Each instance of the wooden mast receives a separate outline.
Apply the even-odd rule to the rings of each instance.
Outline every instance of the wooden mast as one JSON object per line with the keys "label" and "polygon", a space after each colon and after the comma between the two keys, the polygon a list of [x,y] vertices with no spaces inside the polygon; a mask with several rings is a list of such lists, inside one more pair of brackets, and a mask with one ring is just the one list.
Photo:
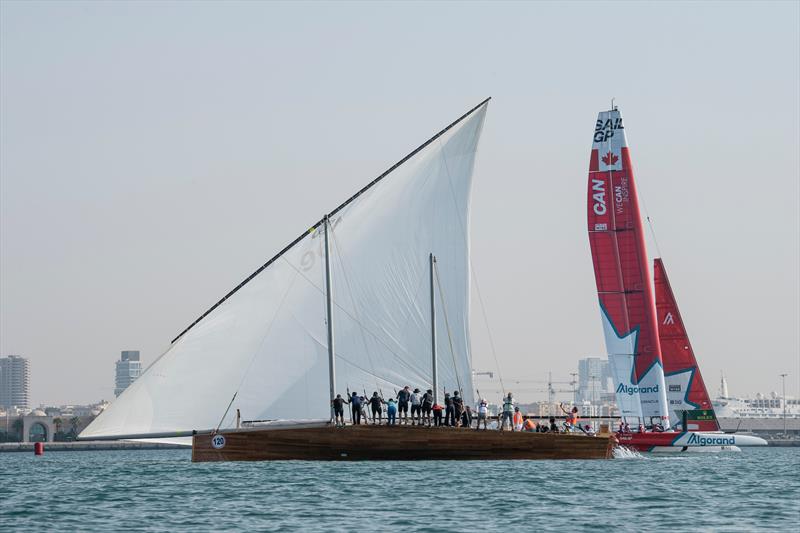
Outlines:
{"label": "wooden mast", "polygon": [[436,259],[432,252],[429,256],[430,276],[430,295],[431,317],[431,345],[432,367],[432,383],[433,387],[434,403],[438,403],[438,386],[437,363],[437,352],[435,308],[435,271],[434,273]]}
{"label": "wooden mast", "polygon": [[[336,395],[335,388],[335,374],[334,341],[333,319],[332,312],[332,284],[330,258],[329,230],[330,226],[329,216],[326,213],[324,220],[325,269],[326,295],[326,310],[329,372],[330,400],[334,399]],[[331,421],[334,421],[334,411],[333,405],[331,402]]]}

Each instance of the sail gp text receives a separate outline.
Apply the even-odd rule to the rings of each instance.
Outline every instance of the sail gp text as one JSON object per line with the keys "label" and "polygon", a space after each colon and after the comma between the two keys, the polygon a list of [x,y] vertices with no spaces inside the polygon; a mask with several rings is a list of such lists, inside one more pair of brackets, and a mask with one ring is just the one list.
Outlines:
{"label": "sail gp text", "polygon": [[594,142],[604,142],[614,136],[614,131],[618,129],[624,129],[622,122],[622,118],[617,118],[615,119],[607,119],[607,121],[597,120],[594,136]]}

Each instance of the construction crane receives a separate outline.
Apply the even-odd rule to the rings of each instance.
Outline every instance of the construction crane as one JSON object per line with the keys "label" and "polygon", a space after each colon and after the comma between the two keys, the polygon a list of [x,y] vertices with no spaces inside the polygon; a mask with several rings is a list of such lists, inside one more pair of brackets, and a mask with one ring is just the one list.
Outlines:
{"label": "construction crane", "polygon": [[[552,372],[548,372],[548,380],[529,380],[523,379],[514,381],[515,386],[515,390],[525,392],[546,392],[548,396],[548,404],[553,405],[555,401],[555,395],[558,393],[572,393],[574,402],[575,388],[577,382],[574,374],[572,381],[554,381],[552,378]],[[536,384],[543,384],[546,388],[525,386],[527,383]],[[557,388],[553,385],[568,385],[572,387],[571,389]],[[519,387],[515,385],[521,385]]]}

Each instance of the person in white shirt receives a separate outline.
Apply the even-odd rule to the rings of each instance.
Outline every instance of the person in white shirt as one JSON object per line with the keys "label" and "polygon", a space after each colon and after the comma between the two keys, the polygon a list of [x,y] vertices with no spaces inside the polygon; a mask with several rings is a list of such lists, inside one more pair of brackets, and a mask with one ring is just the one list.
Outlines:
{"label": "person in white shirt", "polygon": [[502,432],[505,428],[506,422],[507,420],[512,431],[514,431],[514,425],[513,418],[515,403],[512,396],[512,393],[509,392],[507,396],[503,398],[502,417],[502,421],[499,428]]}
{"label": "person in white shirt", "polygon": [[487,423],[488,413],[488,403],[485,398],[481,398],[477,406],[477,420],[476,431],[480,428],[481,421],[483,421],[484,426],[484,430],[488,429]]}
{"label": "person in white shirt", "polygon": [[412,425],[419,424],[421,425],[421,406],[422,396],[420,393],[420,389],[415,388],[410,398],[411,402],[411,413]]}

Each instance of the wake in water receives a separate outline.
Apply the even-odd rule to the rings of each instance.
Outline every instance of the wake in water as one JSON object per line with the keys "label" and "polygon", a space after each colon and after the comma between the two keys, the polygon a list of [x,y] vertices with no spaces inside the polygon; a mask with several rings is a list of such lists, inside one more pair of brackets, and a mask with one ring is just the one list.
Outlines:
{"label": "wake in water", "polygon": [[644,457],[641,453],[636,450],[622,446],[617,446],[613,449],[612,456],[615,459],[644,459]]}

